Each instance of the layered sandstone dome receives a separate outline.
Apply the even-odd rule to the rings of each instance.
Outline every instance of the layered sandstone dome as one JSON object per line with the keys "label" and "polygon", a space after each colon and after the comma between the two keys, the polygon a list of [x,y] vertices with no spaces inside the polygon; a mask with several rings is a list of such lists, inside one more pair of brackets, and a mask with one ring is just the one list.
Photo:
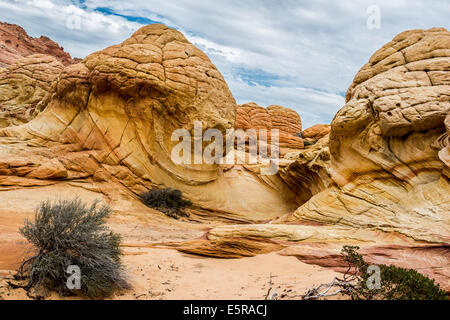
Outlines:
{"label": "layered sandstone dome", "polygon": [[[66,67],[55,82],[49,94],[43,102],[44,111],[26,125],[2,129],[0,135],[26,142],[34,148],[0,148],[0,156],[8,169],[2,185],[38,185],[55,183],[54,179],[72,180],[103,193],[114,192],[114,186],[128,190],[133,197],[152,187],[171,187],[181,190],[196,206],[252,219],[267,219],[293,210],[296,204],[293,196],[279,177],[260,178],[258,168],[249,169],[244,166],[225,167],[215,164],[178,164],[171,159],[171,152],[180,141],[171,141],[174,130],[184,130],[194,136],[194,122],[201,121],[204,131],[213,128],[222,131],[224,142],[227,129],[233,129],[236,116],[236,103],[222,76],[206,55],[192,44],[179,32],[159,24],[154,24],[142,28],[121,44],[110,47],[90,55],[80,63]],[[9,158],[17,162],[13,165],[7,163]]]}
{"label": "layered sandstone dome", "polygon": [[336,186],[317,196],[296,212],[296,217],[358,227],[374,227],[388,231],[397,231],[419,240],[448,242],[450,238],[450,204],[449,200],[450,189],[447,164],[439,158],[439,151],[445,154],[438,142],[445,140],[446,130],[444,122],[450,110],[450,33],[444,29],[431,29],[426,31],[416,30],[401,33],[375,53],[357,75],[347,94],[347,103],[338,113],[333,121],[330,141],[332,177]]}
{"label": "layered sandstone dome", "polygon": [[24,58],[20,59],[0,73],[0,127],[5,127],[11,125],[17,125],[30,121],[35,113],[37,106],[49,91],[52,83],[63,69],[63,65],[55,58],[51,56],[39,54],[35,54]]}
{"label": "layered sandstone dome", "polygon": [[270,141],[270,130],[278,130],[279,134],[279,148],[302,149],[304,146],[303,141],[304,140],[297,135],[302,132],[301,118],[294,110],[276,105],[272,105],[265,108],[260,106],[255,103],[248,103],[239,106],[237,110],[235,128],[244,130],[255,129],[257,134],[259,129],[267,129],[268,141]]}

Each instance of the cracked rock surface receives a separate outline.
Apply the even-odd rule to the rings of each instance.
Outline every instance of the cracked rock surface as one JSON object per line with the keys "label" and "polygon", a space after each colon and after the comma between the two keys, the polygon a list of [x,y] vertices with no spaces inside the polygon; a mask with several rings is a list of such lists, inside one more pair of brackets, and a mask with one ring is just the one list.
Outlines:
{"label": "cracked rock surface", "polygon": [[398,232],[418,240],[448,243],[450,239],[450,187],[448,177],[448,164],[439,158],[440,148],[439,142],[444,143],[446,132],[445,120],[450,111],[450,33],[444,29],[431,29],[426,31],[420,30],[407,31],[400,34],[374,54],[366,65],[357,74],[347,93],[347,103],[333,119],[330,140],[331,164],[330,172],[335,185],[312,199],[296,211],[295,218],[347,225],[358,228],[365,227]]}
{"label": "cracked rock surface", "polygon": [[[159,24],[154,24],[142,28],[121,44],[112,46],[88,56],[80,63],[68,66],[59,75],[41,105],[46,109],[26,125],[3,128],[0,132],[0,155],[4,160],[5,174],[1,180],[3,186],[28,185],[48,185],[67,180],[107,195],[119,188],[124,190],[134,199],[139,193],[156,186],[180,189],[185,196],[200,207],[256,220],[269,219],[292,211],[297,206],[292,194],[279,177],[261,178],[258,173],[241,166],[223,167],[216,164],[175,164],[171,157],[172,149],[180,142],[172,140],[172,133],[176,130],[186,130],[193,138],[195,121],[201,121],[204,130],[211,128],[220,130],[225,138],[226,130],[234,127],[237,105],[222,76],[206,55],[192,44],[180,32]],[[16,164],[11,164],[9,159],[19,159]]]}
{"label": "cracked rock surface", "polygon": [[[450,239],[449,124],[450,100],[450,33],[444,29],[406,31],[400,34],[374,54],[368,63],[357,74],[347,93],[347,102],[332,121],[329,144],[290,156],[295,160],[282,170],[281,175],[286,182],[298,190],[304,189],[312,175],[300,174],[317,162],[316,181],[310,185],[323,186],[318,189],[308,188],[313,197],[308,200],[293,213],[275,220],[270,224],[224,226],[211,229],[208,236],[218,256],[222,254],[214,244],[220,239],[249,239],[249,247],[254,239],[271,240],[286,247],[279,254],[293,255],[305,262],[339,269],[344,264],[339,259],[339,252],[344,244],[356,244],[362,247],[362,252],[368,260],[415,269],[436,279],[445,289],[449,291]],[[329,148],[328,164],[325,150]],[[325,160],[321,166],[320,155]]]}
{"label": "cracked rock surface", "polygon": [[[41,101],[43,111],[26,124],[0,128],[0,248],[9,254],[0,257],[0,268],[11,270],[20,248],[24,248],[17,231],[24,217],[29,217],[43,195],[79,196],[88,201],[98,198],[112,205],[115,213],[108,224],[123,235],[126,247],[144,249],[132,262],[146,264],[155,246],[206,256],[226,258],[252,257],[263,253],[265,257],[294,256],[305,262],[340,270],[339,250],[344,245],[360,245],[367,260],[416,269],[434,278],[449,292],[450,266],[450,167],[450,33],[444,29],[414,30],[401,33],[375,53],[356,76],[347,93],[346,104],[338,113],[329,127],[322,124],[302,131],[300,118],[294,111],[278,106],[263,108],[255,104],[237,105],[223,77],[206,55],[186,40],[180,32],[155,23],[142,28],[122,43],[92,54],[79,63],[64,68]],[[176,164],[171,159],[171,152],[178,142],[171,139],[173,130],[184,129],[192,135],[196,119],[201,121],[204,129],[215,128],[224,133],[231,128],[278,128],[281,132],[280,140],[286,150],[281,157],[279,174],[272,176],[261,175],[261,165]],[[143,205],[137,198],[138,193],[153,187],[170,187],[178,189],[194,203],[191,221],[175,221]],[[245,156],[245,150],[236,156]]]}
{"label": "cracked rock surface", "polygon": [[35,54],[20,59],[0,72],[0,127],[6,127],[12,125],[18,125],[29,122],[39,110],[42,106],[41,101],[50,90],[52,82],[55,80],[64,67],[57,59],[51,56],[40,54]]}

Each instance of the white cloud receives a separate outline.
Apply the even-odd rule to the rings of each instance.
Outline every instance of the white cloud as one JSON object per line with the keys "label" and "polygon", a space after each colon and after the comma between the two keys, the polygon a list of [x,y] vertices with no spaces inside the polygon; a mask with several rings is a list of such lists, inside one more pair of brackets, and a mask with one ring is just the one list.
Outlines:
{"label": "white cloud", "polygon": [[235,62],[239,62],[241,58],[241,53],[239,49],[225,46],[218,44],[203,38],[190,35],[186,32],[186,38],[192,43],[201,49],[207,54],[215,56],[220,56],[224,57],[227,61],[232,63]]}
{"label": "white cloud", "polygon": [[48,0],[35,0],[27,2],[28,5],[34,6],[38,8],[49,9],[54,8],[55,5],[50,1]]}
{"label": "white cloud", "polygon": [[[59,1],[39,0],[29,1],[25,0],[7,1],[0,0],[0,12],[8,17],[0,19],[8,22],[17,24],[21,26],[32,36],[46,35],[56,41],[75,57],[84,57],[91,53],[102,49],[108,46],[122,42],[142,25],[132,22],[120,17],[107,16],[100,13],[82,9],[74,5],[69,1]],[[72,22],[75,20],[79,20],[79,29]]]}

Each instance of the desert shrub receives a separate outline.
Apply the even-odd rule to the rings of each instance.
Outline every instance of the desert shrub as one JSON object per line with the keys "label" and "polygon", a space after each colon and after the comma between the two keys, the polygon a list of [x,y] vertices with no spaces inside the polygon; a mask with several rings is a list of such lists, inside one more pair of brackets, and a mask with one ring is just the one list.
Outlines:
{"label": "desert shrub", "polygon": [[306,146],[310,146],[314,145],[319,141],[316,139],[312,140],[304,140],[304,145]]}
{"label": "desert shrub", "polygon": [[348,268],[342,279],[337,277],[330,283],[320,285],[309,289],[303,297],[303,299],[308,300],[324,298],[340,294],[347,296],[354,300],[447,300],[448,298],[445,291],[431,279],[421,274],[414,270],[396,267],[392,265],[388,266],[382,264],[378,265],[380,272],[380,279],[379,286],[369,286],[368,283],[374,284],[371,280],[372,275],[369,271],[370,266],[364,259],[362,255],[358,253],[359,247],[355,246],[344,246],[341,252],[343,259],[348,264]]}
{"label": "desert shrub", "polygon": [[189,200],[183,199],[181,191],[169,188],[161,189],[157,189],[155,188],[141,194],[140,196],[142,200],[147,206],[155,209],[162,212],[168,216],[172,218],[178,219],[181,217],[187,217],[190,215],[185,212],[184,208],[191,206],[192,204]]}
{"label": "desert shrub", "polygon": [[356,246],[344,246],[341,252],[344,259],[348,264],[348,270],[345,276],[350,276],[356,282],[342,292],[349,295],[353,299],[359,299],[372,300],[376,299],[391,300],[447,300],[446,294],[435,281],[421,274],[414,270],[397,267],[392,265],[388,266],[383,264],[379,265],[380,271],[381,281],[379,289],[372,289],[368,288],[367,283],[371,275],[368,271],[369,265],[357,251],[360,248]]}
{"label": "desert shrub", "polygon": [[[28,291],[32,290],[39,294],[46,293],[51,290],[57,291],[62,295],[78,294],[92,298],[102,298],[110,296],[117,290],[129,288],[129,285],[123,273],[123,267],[120,260],[121,254],[119,246],[121,240],[120,236],[109,230],[105,224],[105,219],[112,213],[109,206],[99,206],[97,201],[88,207],[78,199],[68,201],[60,200],[53,203],[49,201],[44,202],[36,209],[34,222],[26,221],[20,232],[36,248],[36,254],[24,262],[19,269],[18,278],[28,281],[24,288]],[[66,284],[68,276],[67,269],[71,265],[79,266],[81,273],[81,289],[73,291],[68,289]]]}

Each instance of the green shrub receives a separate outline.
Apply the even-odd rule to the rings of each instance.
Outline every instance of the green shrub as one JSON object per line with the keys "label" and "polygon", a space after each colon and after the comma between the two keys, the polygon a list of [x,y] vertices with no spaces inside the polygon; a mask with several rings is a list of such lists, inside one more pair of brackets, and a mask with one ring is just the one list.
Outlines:
{"label": "green shrub", "polygon": [[[112,214],[109,206],[100,206],[95,201],[89,208],[78,199],[69,201],[43,202],[36,211],[34,222],[26,221],[24,227],[20,229],[20,233],[36,247],[36,254],[21,265],[18,276],[28,282],[24,287],[28,292],[32,289],[39,294],[53,290],[57,291],[62,295],[80,294],[91,298],[102,298],[110,296],[117,290],[129,288],[129,285],[123,274],[123,267],[120,260],[121,254],[119,246],[121,240],[120,236],[109,230],[105,224],[105,218]],[[81,273],[81,289],[73,291],[68,289],[66,284],[68,276],[67,269],[71,265],[79,266]]]}
{"label": "green shrub", "polygon": [[188,207],[193,204],[188,200],[183,199],[181,191],[169,188],[161,189],[157,189],[155,188],[141,194],[140,196],[143,202],[149,207],[153,208],[162,212],[168,216],[172,218],[178,219],[183,216],[188,218],[189,214],[184,211],[184,208]]}
{"label": "green shrub", "polygon": [[353,299],[362,299],[371,300],[375,299],[398,300],[444,300],[448,299],[444,290],[433,280],[411,269],[407,269],[394,266],[378,265],[380,269],[381,283],[380,289],[368,289],[367,282],[371,275],[367,271],[369,265],[357,251],[360,248],[356,246],[344,246],[341,253],[349,268],[344,278],[350,275],[357,283],[344,289],[344,293],[348,294]]}

